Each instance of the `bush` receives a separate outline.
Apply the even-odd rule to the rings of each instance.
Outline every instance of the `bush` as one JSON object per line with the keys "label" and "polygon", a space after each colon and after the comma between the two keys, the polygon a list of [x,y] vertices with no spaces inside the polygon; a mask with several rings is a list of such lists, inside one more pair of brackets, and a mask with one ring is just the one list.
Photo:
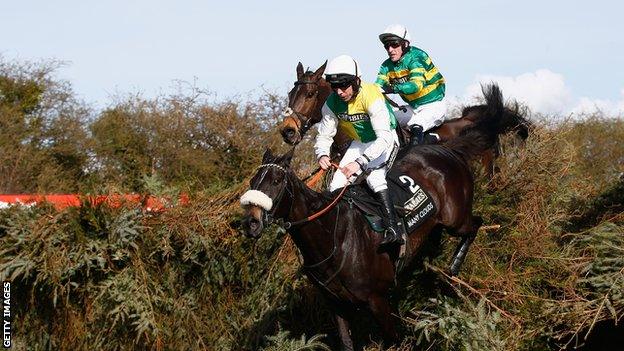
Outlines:
{"label": "bush", "polygon": [[[330,349],[338,345],[332,318],[317,290],[302,276],[296,248],[285,232],[273,226],[257,241],[242,238],[231,226],[240,214],[238,199],[245,190],[266,146],[283,147],[274,127],[285,99],[272,93],[244,101],[210,102],[210,94],[195,88],[150,100],[135,96],[123,98],[97,113],[74,97],[68,84],[54,80],[55,64],[9,64],[1,61],[0,72],[0,185],[5,192],[44,192],[77,191],[103,193],[135,191],[169,195],[191,190],[190,205],[171,208],[161,213],[148,213],[129,204],[117,209],[90,205],[59,211],[45,204],[34,207],[12,207],[0,210],[0,276],[13,282],[15,346],[26,349],[233,349],[237,350]],[[624,129],[622,120],[595,117],[588,120],[551,124],[535,119],[536,127],[524,145],[515,145],[510,138],[504,138],[500,170],[491,183],[479,177],[474,208],[487,224],[499,224],[498,231],[480,231],[459,277],[449,278],[442,270],[450,260],[454,239],[445,236],[440,255],[402,278],[394,297],[400,309],[403,342],[392,349],[405,351],[424,346],[431,350],[555,350],[587,339],[605,321],[619,321],[624,314],[623,294],[624,209],[620,174],[624,169],[624,148],[620,147]],[[302,177],[313,167],[309,137],[298,147],[295,165]],[[368,351],[380,349],[374,341],[365,346]]]}

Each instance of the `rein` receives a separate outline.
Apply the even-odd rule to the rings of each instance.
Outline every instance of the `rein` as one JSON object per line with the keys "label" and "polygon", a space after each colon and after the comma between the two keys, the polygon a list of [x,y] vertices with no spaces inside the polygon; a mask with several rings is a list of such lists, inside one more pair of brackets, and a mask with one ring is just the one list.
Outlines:
{"label": "rein", "polygon": [[309,175],[303,179],[302,180],[309,188],[313,188],[322,178],[326,172],[326,171],[319,167]]}
{"label": "rein", "polygon": [[[329,205],[317,212],[300,220],[292,222],[283,222],[282,227],[285,229],[289,229],[295,226],[303,224],[316,219],[323,215],[333,208],[343,196],[347,188],[346,184],[337,196]],[[274,202],[274,205],[280,203],[285,192],[288,192],[291,198],[291,210],[294,200],[294,196],[292,192],[286,188],[289,188],[285,185],[280,191]],[[273,218],[277,209],[277,205],[271,210],[265,212],[265,221],[269,224],[273,222]],[[279,165],[270,163],[261,165],[257,168],[267,168],[272,167],[280,170],[287,175],[287,169]],[[332,167],[338,169],[339,167],[336,163],[331,163]],[[260,183],[262,182],[267,171],[261,176]],[[315,172],[318,173],[323,170],[320,169]],[[284,177],[284,182],[286,182],[286,177]]]}
{"label": "rein", "polygon": [[[338,221],[334,222],[333,239],[333,248],[331,252],[328,256],[316,263],[308,265],[301,263],[303,269],[307,271],[310,277],[315,281],[330,294],[337,298],[336,293],[329,288],[328,284],[335,279],[342,270],[345,264],[347,255],[342,255],[342,259],[337,269],[330,275],[326,279],[322,280],[318,277],[318,273],[315,273],[315,269],[328,262],[334,257],[338,248],[336,236]],[[286,230],[294,226],[303,224],[316,219],[323,215],[333,208],[343,196],[349,184],[346,184],[334,200],[324,208],[317,212],[301,220],[293,222],[284,222],[282,226]],[[291,211],[294,200],[294,195],[286,184],[280,191],[276,199],[275,204],[280,202],[285,192],[288,192],[291,197]],[[287,181],[288,170],[280,165],[274,164],[263,164],[257,168],[275,168],[280,170],[285,173],[284,182]],[[319,168],[306,178],[306,179],[320,174],[322,176],[326,170]],[[267,215],[271,223],[274,212]],[[338,170],[339,166],[332,162],[330,165]],[[343,283],[343,288],[350,292],[348,288]],[[338,217],[340,214],[340,207],[338,207]],[[264,173],[261,178],[261,182],[266,174]],[[276,206],[274,210],[278,208]],[[306,185],[310,183],[309,181]]]}
{"label": "rein", "polygon": [[[323,281],[318,277],[318,273],[315,274],[315,269],[319,267],[323,264],[328,262],[336,253],[338,247],[336,237],[338,222],[337,220],[334,225],[333,236],[333,248],[331,253],[324,259],[314,264],[306,265],[299,259],[300,263],[302,267],[307,273],[310,278],[314,280],[323,288],[330,294],[339,299],[335,292],[330,289],[327,285],[341,272],[345,264],[347,255],[343,254],[342,259],[339,266],[332,275]],[[348,288],[342,284],[344,289],[350,292]],[[340,214],[340,208],[338,208],[337,218]]]}
{"label": "rein", "polygon": [[[283,226],[285,230],[295,226],[300,225],[316,219],[323,215],[334,207],[342,197],[347,189],[347,185],[345,185],[340,192],[332,202],[324,208],[317,212],[303,219],[293,222],[284,222]],[[338,170],[339,166],[333,162],[331,166]],[[318,173],[323,174],[325,170],[319,169]]]}
{"label": "rein", "polygon": [[386,100],[391,106],[400,110],[405,113],[407,113],[407,108],[406,106],[402,106],[398,104],[393,100],[388,97],[386,93],[383,93],[383,95]]}

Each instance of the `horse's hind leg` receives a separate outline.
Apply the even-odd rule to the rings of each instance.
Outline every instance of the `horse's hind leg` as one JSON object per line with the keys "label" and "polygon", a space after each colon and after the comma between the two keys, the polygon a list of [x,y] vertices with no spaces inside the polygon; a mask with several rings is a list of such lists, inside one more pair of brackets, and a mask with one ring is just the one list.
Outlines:
{"label": "horse's hind leg", "polygon": [[472,216],[472,220],[465,226],[468,228],[461,228],[458,232],[462,234],[462,238],[456,249],[449,271],[452,276],[457,275],[464,260],[470,246],[474,240],[481,225],[483,221],[481,217],[476,216]]}

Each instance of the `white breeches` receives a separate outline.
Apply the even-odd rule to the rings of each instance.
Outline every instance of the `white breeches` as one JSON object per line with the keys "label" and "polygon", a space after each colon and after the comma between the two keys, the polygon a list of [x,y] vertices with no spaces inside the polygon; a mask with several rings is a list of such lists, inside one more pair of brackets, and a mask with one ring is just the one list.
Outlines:
{"label": "white breeches", "polygon": [[[366,180],[370,188],[375,192],[387,189],[387,185],[386,176],[387,168],[386,166],[378,167],[388,161],[395,153],[395,148],[398,148],[398,138],[396,133],[393,133],[394,137],[394,147],[384,151],[381,156],[369,162],[366,169],[372,169]],[[354,140],[345,153],[339,164],[340,168],[360,157],[366,149],[372,142],[364,143]],[[340,170],[336,170],[328,190],[333,191],[346,185],[348,180]],[[356,178],[352,177],[351,182]]]}
{"label": "white breeches", "polygon": [[421,125],[425,131],[429,130],[444,123],[446,119],[447,105],[445,99],[420,106],[415,109],[408,105],[404,106],[407,108],[407,112],[404,112],[399,109],[393,109],[398,122],[402,127],[409,126],[416,124]]}

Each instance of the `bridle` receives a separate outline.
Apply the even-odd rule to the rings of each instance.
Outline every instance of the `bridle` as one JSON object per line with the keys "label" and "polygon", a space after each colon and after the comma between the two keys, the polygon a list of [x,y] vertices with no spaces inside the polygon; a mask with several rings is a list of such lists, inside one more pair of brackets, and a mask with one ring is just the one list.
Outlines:
{"label": "bridle", "polygon": [[[293,119],[298,126],[300,135],[302,136],[308,131],[311,126],[311,118],[306,115],[294,110],[292,107],[292,103],[293,102],[289,101],[289,105],[282,113],[284,117],[289,117]],[[294,83],[295,86],[310,84],[315,85],[318,92],[318,88],[319,84],[318,81],[308,80],[299,80]],[[295,115],[296,119],[290,116]]]}
{"label": "bridle", "polygon": [[[280,190],[276,198],[273,202],[273,208],[269,211],[263,211],[263,221],[268,225],[272,224],[274,221],[275,212],[277,211],[278,205],[281,202],[285,192],[288,192],[290,196],[291,202],[290,208],[292,208],[294,197],[292,193],[288,187],[286,181],[288,174],[287,169],[277,164],[271,163],[259,165],[257,170],[264,168],[266,168],[260,177],[259,181],[256,184],[261,185],[268,172],[269,168],[275,168],[282,171],[284,173],[284,177],[282,181],[283,185]],[[257,190],[253,186],[249,189]]]}
{"label": "bridle", "polygon": [[[268,168],[275,168],[284,172],[284,177],[282,181],[283,185],[273,203],[273,208],[269,211],[263,211],[263,220],[268,226],[274,222],[275,211],[276,213],[278,206],[281,202],[285,192],[289,193],[290,201],[290,208],[287,214],[291,214],[294,201],[294,196],[286,183],[288,175],[287,169],[277,164],[271,163],[259,165],[258,169],[267,168],[262,174],[257,184],[261,184],[268,171]],[[280,224],[285,230],[314,220],[323,215],[335,206],[344,194],[348,186],[346,184],[333,201],[324,208],[315,213],[304,218],[293,222],[282,222]],[[332,163],[332,166],[338,169],[338,165]],[[258,191],[253,187],[250,188]]]}

